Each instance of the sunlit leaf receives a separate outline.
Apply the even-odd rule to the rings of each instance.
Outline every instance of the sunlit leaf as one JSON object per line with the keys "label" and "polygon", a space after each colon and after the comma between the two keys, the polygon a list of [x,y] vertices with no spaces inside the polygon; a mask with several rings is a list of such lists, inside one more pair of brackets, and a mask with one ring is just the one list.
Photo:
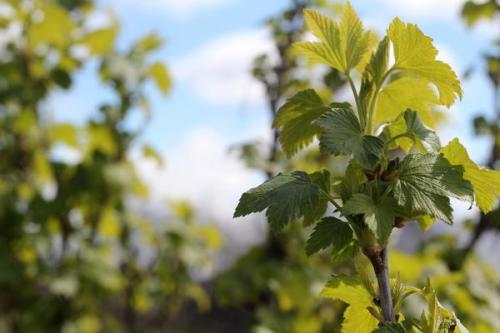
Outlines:
{"label": "sunlit leaf", "polygon": [[476,201],[479,208],[486,213],[492,210],[494,207],[500,194],[500,172],[495,170],[486,169],[478,167],[470,158],[467,151],[457,138],[456,138],[448,143],[448,145],[442,148],[441,152],[452,165],[462,166],[464,170],[463,178],[471,182],[474,192]]}

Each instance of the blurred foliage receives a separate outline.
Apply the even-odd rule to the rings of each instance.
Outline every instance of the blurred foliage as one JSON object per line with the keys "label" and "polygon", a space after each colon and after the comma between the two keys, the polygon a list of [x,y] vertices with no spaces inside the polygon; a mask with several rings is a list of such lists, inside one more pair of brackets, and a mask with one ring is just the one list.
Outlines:
{"label": "blurred foliage", "polygon": [[[129,156],[143,128],[129,129],[124,123],[134,113],[144,111],[145,125],[149,117],[148,97],[144,93],[145,84],[152,82],[162,94],[167,94],[171,84],[170,77],[164,64],[151,60],[151,55],[163,45],[162,39],[153,34],[147,35],[122,51],[115,47],[120,25],[109,15],[107,27],[93,29],[88,23],[91,16],[101,12],[92,1],[80,0],[3,0],[0,33],[5,34],[6,41],[0,53],[0,332],[15,332],[155,332],[166,325],[185,300],[193,300],[202,311],[209,307],[208,297],[200,285],[191,279],[192,269],[205,267],[211,252],[222,245],[218,230],[211,226],[197,224],[195,214],[187,202],[175,202],[169,205],[170,215],[168,222],[151,219],[137,209],[132,209],[133,203],[147,200],[148,190],[136,172]],[[111,101],[103,101],[97,112],[82,125],[52,122],[48,100],[53,93],[71,89],[79,69],[98,63],[96,75],[104,86],[114,94]],[[144,155],[162,162],[158,154],[150,146],[143,146]]]}

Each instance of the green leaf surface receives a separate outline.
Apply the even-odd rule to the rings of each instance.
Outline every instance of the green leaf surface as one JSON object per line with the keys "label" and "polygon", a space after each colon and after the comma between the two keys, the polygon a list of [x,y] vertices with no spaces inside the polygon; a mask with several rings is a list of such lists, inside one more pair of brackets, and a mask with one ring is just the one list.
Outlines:
{"label": "green leaf surface", "polygon": [[155,83],[160,92],[166,95],[170,89],[171,85],[171,79],[169,74],[164,64],[156,62],[149,67],[148,72],[151,77]]}
{"label": "green leaf surface", "polygon": [[398,203],[402,206],[408,206],[414,211],[439,218],[450,224],[452,223],[452,210],[450,205],[449,196],[471,203],[473,202],[473,194],[471,184],[462,177],[464,168],[451,165],[441,154],[411,154],[406,156],[400,164],[399,177],[394,184],[394,193]]}
{"label": "green leaf surface", "polygon": [[279,136],[280,142],[284,151],[289,157],[295,154],[299,150],[310,144],[315,136],[319,133],[319,128],[311,123],[319,117],[331,109],[325,106],[316,92],[312,89],[308,89],[300,92],[289,99],[278,111],[273,123],[273,127],[281,129]]}
{"label": "green leaf surface", "polygon": [[353,234],[352,230],[347,223],[340,220],[334,217],[326,217],[316,224],[313,232],[309,238],[306,245],[306,251],[307,255],[311,255],[330,246],[333,246],[334,250],[340,250],[346,247],[353,239]]}
{"label": "green leaf surface", "polygon": [[415,145],[421,153],[428,152],[438,152],[441,147],[439,138],[435,132],[424,125],[421,120],[417,112],[409,109],[407,109],[395,122],[388,127],[392,138],[401,135],[407,135],[395,142],[407,152]]}
{"label": "green leaf surface", "polygon": [[456,138],[448,143],[448,145],[442,148],[441,152],[452,165],[462,166],[464,169],[464,173],[463,178],[471,182],[475,196],[477,205],[482,211],[486,213],[492,210],[495,206],[497,199],[500,195],[500,171],[481,168],[474,163],[470,158],[467,151],[457,138]]}
{"label": "green leaf surface", "polygon": [[307,25],[312,32],[319,40],[318,42],[301,42],[294,45],[295,50],[299,53],[307,57],[314,62],[326,64],[342,72],[347,73],[361,62],[369,48],[371,35],[368,31],[364,31],[362,24],[350,3],[347,3],[339,23],[335,23],[328,17],[314,10],[308,9],[304,10],[304,17]]}
{"label": "green leaf surface", "polygon": [[79,42],[87,46],[89,50],[92,55],[103,55],[112,50],[117,34],[118,30],[116,26],[114,26],[109,28],[97,30],[90,33],[84,36]]}
{"label": "green leaf surface", "polygon": [[317,184],[313,183],[310,176],[306,172],[296,171],[289,174],[280,174],[265,182],[261,185],[249,190],[242,195],[233,217],[240,217],[267,209],[266,214],[272,229],[277,231],[282,229],[285,225],[294,220],[299,219],[305,216],[318,215],[318,206],[322,204],[321,187]]}
{"label": "green leaf surface", "polygon": [[381,244],[385,244],[387,241],[394,225],[394,220],[398,213],[399,209],[395,199],[391,197],[382,197],[376,200],[365,194],[359,193],[352,196],[352,198],[345,203],[342,209],[343,214],[354,215],[363,214],[365,223],[373,233]]}
{"label": "green leaf surface", "polygon": [[320,149],[325,152],[335,155],[353,155],[363,168],[372,169],[378,161],[384,150],[384,143],[380,138],[363,134],[361,128],[360,124],[353,111],[349,109],[336,109],[319,117],[314,123],[321,128],[320,143]]}
{"label": "green leaf surface", "polygon": [[424,123],[433,127],[437,124],[431,106],[439,104],[439,100],[433,90],[425,81],[410,77],[404,76],[389,83],[382,88],[379,94],[375,108],[374,120],[375,124],[379,124],[395,120],[404,110],[409,109],[417,110]]}
{"label": "green leaf surface", "polygon": [[370,314],[367,308],[376,306],[372,303],[373,295],[366,289],[358,276],[353,276],[339,275],[332,278],[321,292],[321,296],[334,299],[341,300],[349,305],[344,314],[344,320],[342,324],[342,333],[371,333],[378,325],[378,320]]}
{"label": "green leaf surface", "polygon": [[427,36],[414,24],[406,24],[397,18],[392,21],[387,34],[393,45],[395,61],[394,67],[409,75],[417,77],[427,83],[431,83],[435,85],[439,92],[439,103],[449,107],[455,102],[456,98],[462,96],[462,90],[458,79],[455,73],[448,64],[435,59],[439,51],[432,45],[432,38]]}

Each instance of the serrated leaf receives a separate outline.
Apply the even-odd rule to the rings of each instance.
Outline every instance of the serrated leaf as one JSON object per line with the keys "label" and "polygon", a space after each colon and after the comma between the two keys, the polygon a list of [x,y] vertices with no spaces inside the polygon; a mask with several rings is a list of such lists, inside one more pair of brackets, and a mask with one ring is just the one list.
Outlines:
{"label": "serrated leaf", "polygon": [[294,47],[299,53],[308,57],[311,61],[326,64],[342,72],[346,73],[357,66],[362,60],[370,45],[370,33],[363,30],[362,24],[350,3],[347,3],[339,23],[335,23],[328,17],[314,10],[308,9],[304,10],[304,17],[307,25],[312,32],[319,40],[319,42],[301,42],[294,45]]}
{"label": "serrated leaf", "polygon": [[384,37],[379,43],[375,52],[372,56],[368,65],[366,69],[368,74],[370,75],[371,80],[379,84],[380,84],[383,77],[388,68],[389,56],[389,52],[390,50],[389,45],[389,41],[387,37]]}
{"label": "serrated leaf", "polygon": [[436,121],[431,106],[439,104],[439,100],[429,85],[424,81],[411,77],[403,77],[389,83],[382,88],[379,94],[375,108],[374,120],[375,124],[379,124],[395,120],[404,110],[409,109],[417,110],[424,123],[432,127],[436,126]]}
{"label": "serrated leaf", "polygon": [[240,217],[267,209],[266,214],[272,229],[279,230],[292,221],[311,214],[317,214],[317,209],[321,202],[321,187],[312,182],[310,177],[306,172],[296,171],[289,174],[280,174],[258,186],[244,193],[241,197],[234,213],[234,217]]}
{"label": "serrated leaf", "polygon": [[457,98],[462,96],[462,91],[459,80],[454,72],[449,65],[436,59],[438,52],[432,43],[432,39],[424,34],[415,24],[406,24],[397,18],[392,21],[387,34],[393,45],[395,61],[395,67],[428,83],[434,84],[437,88],[439,92],[439,100],[442,105],[451,106]]}
{"label": "serrated leaf", "polygon": [[441,150],[441,152],[452,165],[458,165],[463,166],[464,170],[463,178],[471,182],[478,207],[485,213],[491,211],[494,207],[500,194],[500,172],[495,170],[486,169],[478,167],[470,158],[465,148],[456,137],[445,146]]}
{"label": "serrated leaf", "polygon": [[[314,223],[323,216],[327,208],[328,204],[328,199],[320,192],[320,196],[314,209],[304,214],[303,222],[306,226]],[[328,170],[322,170],[313,173],[309,175],[311,182],[319,187],[324,193],[329,193],[331,185],[330,174]]]}
{"label": "serrated leaf", "polygon": [[349,109],[335,109],[319,117],[314,123],[321,128],[320,143],[320,149],[325,152],[335,155],[353,155],[356,160],[365,168],[370,169],[377,163],[384,150],[384,143],[380,138],[363,134],[360,124],[353,111]]}
{"label": "serrated leaf", "polygon": [[439,218],[450,224],[452,223],[452,211],[448,195],[464,201],[472,203],[473,199],[472,187],[470,183],[462,178],[463,168],[451,165],[441,154],[411,154],[406,156],[400,164],[399,173],[399,177],[394,184],[394,190],[395,198],[401,206],[408,206],[413,211]]}
{"label": "serrated leaf", "polygon": [[280,142],[284,151],[289,157],[293,155],[299,150],[310,144],[315,136],[319,133],[319,128],[311,123],[319,117],[331,109],[325,106],[316,92],[312,89],[308,89],[300,92],[289,99],[278,111],[273,123],[273,128],[281,128],[279,136]]}
{"label": "serrated leaf", "polygon": [[382,197],[376,200],[365,194],[360,193],[352,195],[352,198],[347,201],[342,208],[342,213],[349,215],[354,215],[363,214],[365,223],[373,233],[381,244],[385,244],[394,226],[394,221],[399,209],[395,200],[391,197]]}
{"label": "serrated leaf", "polygon": [[396,119],[388,128],[392,137],[403,134],[407,136],[397,140],[396,143],[407,152],[415,145],[421,153],[428,152],[438,152],[441,147],[439,138],[435,132],[424,125],[420,119],[416,111],[408,109]]}
{"label": "serrated leaf", "polygon": [[347,246],[353,240],[353,234],[352,230],[347,223],[340,220],[334,217],[325,217],[315,225],[314,230],[307,242],[306,247],[306,251],[307,255],[311,255],[330,246],[333,246],[334,250],[340,250]]}
{"label": "serrated leaf", "polygon": [[372,302],[373,296],[363,285],[359,277],[353,276],[339,275],[332,278],[321,292],[321,296],[329,298],[341,300],[349,305],[344,314],[344,320],[342,324],[342,333],[371,333],[378,325],[378,320],[370,314],[367,308],[376,305]]}

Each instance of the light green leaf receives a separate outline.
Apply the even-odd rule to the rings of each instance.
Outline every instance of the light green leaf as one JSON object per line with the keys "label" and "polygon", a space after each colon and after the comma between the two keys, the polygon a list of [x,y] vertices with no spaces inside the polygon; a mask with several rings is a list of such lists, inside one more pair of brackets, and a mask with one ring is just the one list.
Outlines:
{"label": "light green leaf", "polygon": [[169,74],[164,64],[160,63],[161,62],[156,62],[149,67],[148,72],[151,77],[155,83],[158,89],[165,95],[167,94],[170,89],[171,85],[171,79]]}
{"label": "light green leaf", "polygon": [[459,80],[454,72],[448,64],[435,59],[438,53],[437,49],[433,46],[431,38],[423,34],[421,30],[414,24],[406,24],[397,18],[394,19],[389,28],[387,34],[393,45],[395,60],[395,68],[420,79],[427,83],[431,83],[435,85],[439,92],[439,99],[440,103],[449,107],[453,104],[456,98],[462,96],[462,91]]}
{"label": "light green leaf", "polygon": [[158,166],[162,167],[164,166],[164,162],[163,158],[159,152],[154,149],[151,145],[147,144],[145,144],[142,149],[143,155],[144,157],[152,159],[156,162]]}
{"label": "light green leaf", "polygon": [[409,109],[417,110],[424,123],[433,127],[437,124],[431,106],[439,104],[439,99],[426,82],[412,77],[408,77],[404,76],[385,85],[380,92],[376,104],[374,118],[375,124],[379,124],[395,120],[404,110]]}
{"label": "light green leaf", "polygon": [[114,42],[116,38],[118,30],[116,26],[107,28],[94,31],[84,36],[79,42],[80,43],[86,45],[92,55],[103,55],[107,53],[113,49]]}
{"label": "light green leaf", "polygon": [[413,211],[439,218],[450,224],[452,223],[452,211],[448,195],[464,201],[472,203],[473,199],[472,187],[470,183],[462,178],[463,168],[451,165],[441,154],[411,154],[406,156],[400,164],[399,177],[394,184],[394,193],[398,203],[402,206],[408,206]]}
{"label": "light green leaf", "polygon": [[60,142],[72,147],[78,147],[78,132],[76,128],[72,125],[67,123],[60,123],[51,126],[48,131],[49,140],[54,143]]}
{"label": "light green leaf", "polygon": [[314,123],[321,128],[320,143],[320,149],[325,152],[335,155],[353,155],[356,160],[365,168],[370,169],[377,163],[384,149],[384,142],[379,138],[368,135],[363,135],[359,122],[352,110],[348,109],[335,109],[319,117]]}
{"label": "light green leaf", "polygon": [[240,217],[267,209],[266,214],[273,230],[281,230],[285,225],[294,220],[299,219],[307,215],[316,215],[318,210],[318,205],[322,205],[321,187],[312,182],[310,175],[304,172],[296,171],[289,174],[280,174],[265,182],[261,185],[246,192],[241,196],[239,203],[234,213],[234,217]]}
{"label": "light green leaf", "polygon": [[482,211],[486,213],[492,210],[494,207],[500,194],[500,172],[495,170],[486,169],[478,167],[470,158],[465,148],[456,137],[448,143],[448,145],[442,148],[441,152],[452,165],[458,165],[463,166],[464,170],[463,178],[471,182],[474,191],[477,204]]}
{"label": "light green leaf", "polygon": [[346,247],[353,239],[353,234],[352,230],[347,223],[340,220],[334,217],[326,217],[316,224],[313,232],[307,241],[306,250],[307,255],[311,255],[332,245],[335,250],[340,250]]}
{"label": "light green leaf", "polygon": [[435,132],[424,125],[420,119],[416,111],[408,109],[397,118],[395,122],[388,127],[391,137],[395,137],[399,135],[405,134],[406,136],[400,139],[395,142],[407,152],[415,145],[421,153],[428,152],[438,152],[441,147],[439,138]]}
{"label": "light green leaf", "polygon": [[310,144],[315,136],[319,133],[319,128],[311,123],[320,116],[331,109],[324,105],[321,99],[313,89],[309,89],[300,92],[289,99],[278,111],[273,123],[273,127],[281,129],[279,137],[283,150],[289,157],[293,155],[299,150]]}
{"label": "light green leaf", "polygon": [[57,47],[63,47],[69,40],[74,29],[74,25],[68,12],[59,5],[46,3],[41,6],[41,12],[43,13],[41,21],[30,24],[27,33],[28,42],[30,47],[33,49],[42,44],[51,44]]}
{"label": "light green leaf", "polygon": [[358,193],[352,196],[352,198],[347,201],[342,208],[342,213],[349,215],[354,215],[363,214],[365,222],[381,244],[386,244],[394,225],[394,220],[398,213],[399,209],[395,200],[391,197],[382,197],[376,200],[365,194]]}
{"label": "light green leaf", "polygon": [[389,56],[389,52],[390,50],[389,45],[389,41],[387,37],[384,37],[379,43],[375,52],[372,56],[368,65],[366,69],[367,73],[370,75],[370,79],[377,84],[381,84],[384,75],[388,68]]}
{"label": "light green leaf", "polygon": [[295,44],[294,48],[301,54],[306,56],[312,61],[327,64],[336,69],[342,72],[347,73],[361,62],[370,45],[370,33],[363,30],[362,22],[360,21],[350,3],[347,3],[339,23],[335,23],[328,17],[316,11],[309,9],[305,9],[304,15],[307,26],[320,41],[318,42],[302,42]]}
{"label": "light green leaf", "polygon": [[376,307],[372,301],[373,295],[366,289],[358,276],[352,276],[340,275],[332,278],[327,284],[321,293],[321,296],[329,298],[341,300],[349,305],[344,314],[344,320],[342,324],[342,333],[371,333],[378,325],[378,320],[370,314],[367,308],[371,306]]}

